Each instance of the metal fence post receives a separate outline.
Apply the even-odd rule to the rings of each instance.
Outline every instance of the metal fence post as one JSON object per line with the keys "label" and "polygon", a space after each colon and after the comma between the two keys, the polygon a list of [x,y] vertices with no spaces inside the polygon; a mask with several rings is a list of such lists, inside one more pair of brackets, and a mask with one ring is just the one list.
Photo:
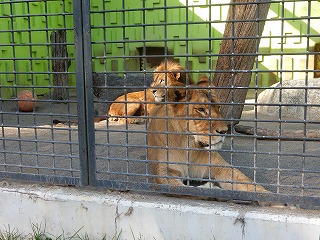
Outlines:
{"label": "metal fence post", "polygon": [[93,105],[92,70],[92,65],[91,61],[92,57],[91,48],[90,19],[90,1],[86,0],[73,2],[74,18],[74,32],[76,63],[76,83],[78,102],[78,128],[79,148],[81,175],[81,185],[92,185],[95,181],[95,141],[94,128]]}

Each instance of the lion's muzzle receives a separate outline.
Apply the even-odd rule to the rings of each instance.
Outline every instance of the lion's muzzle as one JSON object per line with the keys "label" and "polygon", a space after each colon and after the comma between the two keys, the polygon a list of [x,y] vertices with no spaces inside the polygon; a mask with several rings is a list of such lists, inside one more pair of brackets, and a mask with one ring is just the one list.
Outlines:
{"label": "lion's muzzle", "polygon": [[209,136],[193,135],[196,145],[200,147],[198,148],[201,148],[209,150],[217,150],[221,149],[225,137],[223,136],[215,136],[210,138]]}
{"label": "lion's muzzle", "polygon": [[151,91],[153,92],[152,93],[154,97],[156,103],[157,102],[164,102],[165,100],[165,93],[161,94],[158,93],[161,92],[155,89]]}

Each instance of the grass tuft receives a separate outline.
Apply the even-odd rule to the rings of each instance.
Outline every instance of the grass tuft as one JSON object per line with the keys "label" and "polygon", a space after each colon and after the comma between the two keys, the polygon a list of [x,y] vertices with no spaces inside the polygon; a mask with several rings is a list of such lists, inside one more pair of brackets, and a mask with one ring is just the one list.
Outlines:
{"label": "grass tuft", "polygon": [[[63,230],[62,234],[58,236],[54,236],[54,235],[46,232],[46,226],[43,227],[40,223],[40,225],[36,224],[31,224],[32,231],[33,232],[26,235],[23,235],[17,228],[11,229],[9,225],[4,231],[0,231],[0,240],[90,240],[89,236],[87,233],[83,234],[80,234],[81,228],[75,232],[75,233],[70,236],[66,236]],[[116,233],[112,238],[109,239],[113,240],[120,240],[121,230],[120,233]],[[100,239],[104,240],[108,239],[106,235],[105,235]]]}
{"label": "grass tuft", "polygon": [[17,228],[11,229],[9,225],[7,230],[6,228],[2,233],[0,230],[0,240],[20,240],[21,238],[21,234],[18,230]]}

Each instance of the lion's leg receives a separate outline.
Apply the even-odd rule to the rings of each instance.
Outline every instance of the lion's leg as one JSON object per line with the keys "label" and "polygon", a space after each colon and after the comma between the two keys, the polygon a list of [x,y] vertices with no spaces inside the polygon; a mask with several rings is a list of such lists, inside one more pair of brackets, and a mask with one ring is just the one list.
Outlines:
{"label": "lion's leg", "polygon": [[[135,102],[137,103],[126,103],[128,104],[123,103],[122,105],[122,109],[121,114],[118,115],[122,117],[118,119],[118,122],[122,124],[123,124],[127,122],[129,124],[134,123],[136,122],[136,118],[124,118],[127,116],[135,116],[137,111],[141,108],[141,103]],[[129,99],[132,101],[138,101],[134,99],[133,100]]]}
{"label": "lion's leg", "polygon": [[94,117],[94,121],[95,123],[100,122],[104,120],[106,120],[106,116],[101,116],[103,117]]}
{"label": "lion's leg", "polygon": [[[177,186],[184,186],[184,185],[181,179],[179,179],[180,176],[181,178],[181,174],[180,171],[174,169],[169,167],[165,164],[156,164],[154,167],[154,172],[157,177],[155,177],[155,182],[159,184],[165,184]],[[177,178],[173,178],[176,177],[178,177]]]}
{"label": "lion's leg", "polygon": [[218,154],[212,154],[212,163],[214,166],[210,168],[211,170],[211,178],[213,178],[217,180],[225,181],[227,182],[219,182],[219,185],[223,188],[233,190],[245,191],[260,192],[268,192],[266,189],[259,185],[253,183],[251,179],[245,175],[239,170],[235,168],[231,168],[231,165],[226,162],[221,156],[221,155],[217,153]]}

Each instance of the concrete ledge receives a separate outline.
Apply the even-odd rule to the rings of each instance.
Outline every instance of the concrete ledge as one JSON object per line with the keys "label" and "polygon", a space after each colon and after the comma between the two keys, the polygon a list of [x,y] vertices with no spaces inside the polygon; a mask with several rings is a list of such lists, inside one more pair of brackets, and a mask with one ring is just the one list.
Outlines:
{"label": "concrete ledge", "polygon": [[22,232],[26,234],[31,232],[31,224],[44,225],[47,232],[57,236],[64,232],[65,236],[70,236],[80,229],[79,235],[87,233],[91,239],[101,239],[105,234],[108,240],[120,233],[120,239],[213,239],[217,240],[238,239],[262,239],[319,240],[320,234],[320,212],[316,211],[269,208],[205,201],[166,197],[114,192],[62,187],[29,185],[14,183],[3,183],[0,189],[0,231],[6,230],[9,224],[10,229],[17,228]]}

